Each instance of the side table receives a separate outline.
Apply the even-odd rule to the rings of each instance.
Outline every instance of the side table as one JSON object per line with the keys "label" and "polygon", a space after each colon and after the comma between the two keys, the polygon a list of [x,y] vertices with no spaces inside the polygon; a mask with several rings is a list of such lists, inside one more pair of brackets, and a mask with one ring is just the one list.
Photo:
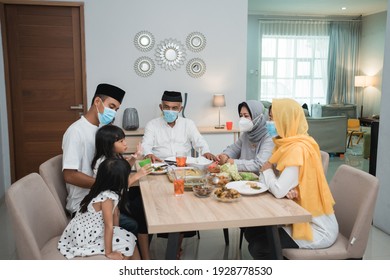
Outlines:
{"label": "side table", "polygon": [[379,119],[377,119],[370,117],[360,117],[359,119],[360,123],[362,126],[366,126],[370,127],[373,122],[379,122]]}

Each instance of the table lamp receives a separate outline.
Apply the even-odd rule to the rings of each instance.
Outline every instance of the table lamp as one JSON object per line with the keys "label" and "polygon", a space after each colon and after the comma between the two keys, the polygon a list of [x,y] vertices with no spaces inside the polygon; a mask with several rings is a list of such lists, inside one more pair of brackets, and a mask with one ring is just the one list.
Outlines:
{"label": "table lamp", "polygon": [[219,108],[219,119],[218,126],[215,126],[216,129],[223,129],[224,127],[224,125],[221,125],[220,116],[220,108],[226,106],[225,99],[224,95],[222,94],[214,94],[213,99],[213,106]]}

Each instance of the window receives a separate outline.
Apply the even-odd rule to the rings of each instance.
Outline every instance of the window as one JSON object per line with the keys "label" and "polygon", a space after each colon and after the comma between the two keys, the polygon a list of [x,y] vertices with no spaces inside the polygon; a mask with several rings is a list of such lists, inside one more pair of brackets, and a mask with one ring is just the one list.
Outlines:
{"label": "window", "polygon": [[259,99],[270,101],[274,98],[292,98],[301,104],[306,103],[310,106],[317,103],[326,104],[327,84],[327,72],[328,54],[329,36],[325,35],[285,35],[262,34],[260,52],[260,63],[259,67],[260,71],[260,76]]}

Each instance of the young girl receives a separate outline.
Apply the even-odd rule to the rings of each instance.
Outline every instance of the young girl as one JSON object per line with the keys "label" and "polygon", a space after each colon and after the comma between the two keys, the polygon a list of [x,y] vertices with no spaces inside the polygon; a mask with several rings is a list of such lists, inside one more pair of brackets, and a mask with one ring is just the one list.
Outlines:
{"label": "young girl", "polygon": [[[138,242],[142,259],[150,259],[149,250],[149,237],[146,224],[141,195],[139,187],[134,186],[126,189],[127,202],[120,207],[120,218],[119,222],[120,226],[133,233],[138,237]],[[117,158],[124,159],[123,154],[127,150],[127,145],[125,139],[125,135],[122,129],[114,125],[107,125],[102,127],[97,131],[95,141],[95,155],[91,164],[92,168],[95,172],[102,161],[108,158]],[[150,165],[146,165],[133,175],[128,177],[128,186],[130,186],[144,176],[150,173],[152,169]],[[138,149],[136,153],[129,158],[126,159],[130,166],[134,164],[137,158],[142,154],[141,145],[138,145]]]}
{"label": "young girl", "polygon": [[105,254],[108,258],[117,260],[130,259],[141,259],[135,242],[136,238],[133,234],[119,227],[119,214],[118,205],[125,203],[126,197],[122,195],[128,186],[128,177],[131,170],[130,166],[125,160],[112,158],[103,161],[99,167],[96,180],[87,196],[82,200],[79,210],[64,231],[58,243],[58,248],[63,255],[69,259],[78,256],[88,256],[101,254]]}
{"label": "young girl", "polygon": [[[126,159],[132,167],[135,162],[137,158],[139,158],[142,153],[140,143],[138,146],[137,152],[128,158],[124,158],[123,154],[127,149],[127,144],[125,140],[125,135],[122,129],[117,126],[113,125],[107,125],[100,128],[97,132],[95,138],[95,154],[91,164],[95,177],[98,168],[101,162],[108,158],[117,158]],[[142,177],[146,175],[151,172],[151,166],[146,166],[148,167],[143,168],[134,175],[129,177],[129,186],[140,179]]]}

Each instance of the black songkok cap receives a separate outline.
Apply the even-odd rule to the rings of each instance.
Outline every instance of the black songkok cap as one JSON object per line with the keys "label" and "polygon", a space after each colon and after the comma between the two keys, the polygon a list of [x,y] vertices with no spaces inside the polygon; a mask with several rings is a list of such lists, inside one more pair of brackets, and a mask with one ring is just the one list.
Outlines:
{"label": "black songkok cap", "polygon": [[163,101],[178,102],[182,102],[182,96],[180,92],[170,91],[164,91],[164,93],[161,100]]}
{"label": "black songkok cap", "polygon": [[125,91],[113,85],[107,84],[99,84],[96,89],[95,96],[98,95],[103,95],[114,98],[115,99],[121,104],[125,94]]}

